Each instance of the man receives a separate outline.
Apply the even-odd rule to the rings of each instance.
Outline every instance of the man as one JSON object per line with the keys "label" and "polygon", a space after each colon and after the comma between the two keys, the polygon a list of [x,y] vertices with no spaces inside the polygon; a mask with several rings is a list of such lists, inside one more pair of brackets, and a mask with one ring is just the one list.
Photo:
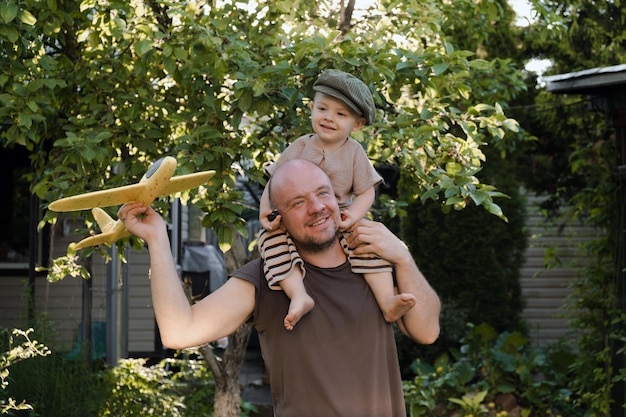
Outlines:
{"label": "man", "polygon": [[[282,227],[289,232],[307,268],[306,288],[315,301],[315,307],[291,332],[285,329],[280,318],[284,316],[290,300],[283,292],[270,290],[262,274],[260,260],[254,261],[234,273],[227,283],[195,305],[190,306],[180,285],[171,254],[165,223],[155,211],[135,203],[123,206],[118,214],[130,232],[143,239],[148,245],[151,262],[151,288],[155,312],[164,344],[176,349],[205,344],[230,334],[249,319],[258,330],[263,357],[269,370],[275,417],[404,417],[405,409],[392,325],[385,321],[373,295],[362,275],[353,273],[337,237],[340,213],[329,179],[321,169],[308,161],[294,160],[282,166],[272,177],[269,191],[272,205],[280,211]],[[401,330],[419,343],[433,343],[439,335],[440,300],[418,269],[405,245],[380,223],[363,220],[354,225],[347,241],[356,253],[374,253],[394,264],[398,292],[414,298],[417,304],[396,322]]]}

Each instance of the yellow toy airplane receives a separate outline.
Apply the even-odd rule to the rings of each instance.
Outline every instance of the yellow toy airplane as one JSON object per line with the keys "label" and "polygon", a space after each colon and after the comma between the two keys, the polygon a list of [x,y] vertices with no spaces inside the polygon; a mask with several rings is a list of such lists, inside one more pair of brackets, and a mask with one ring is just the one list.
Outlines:
{"label": "yellow toy airplane", "polygon": [[130,235],[122,221],[111,218],[105,211],[100,208],[134,202],[139,202],[148,207],[157,197],[168,195],[195,188],[205,183],[214,175],[216,171],[208,171],[172,177],[176,168],[177,162],[174,157],[165,157],[155,161],[138,183],[107,190],[103,190],[65,198],[52,202],[49,206],[50,210],[58,212],[77,211],[81,210],[92,209],[92,213],[101,230],[100,234],[86,238],[75,244],[70,245],[76,250],[104,243],[110,245],[119,239]]}

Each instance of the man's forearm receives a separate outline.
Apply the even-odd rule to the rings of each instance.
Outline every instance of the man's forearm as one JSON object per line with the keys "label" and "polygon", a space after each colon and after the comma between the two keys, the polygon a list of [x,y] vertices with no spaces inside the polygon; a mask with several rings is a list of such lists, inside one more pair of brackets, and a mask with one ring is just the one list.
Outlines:
{"label": "man's forearm", "polygon": [[182,287],[181,282],[177,273],[168,240],[166,236],[149,244],[150,262],[150,284],[154,311],[164,345],[174,349],[176,344],[181,342],[181,337],[178,331],[186,327],[186,323],[190,323],[192,319],[191,307]]}
{"label": "man's forearm", "polygon": [[439,322],[439,316],[441,307],[439,298],[436,293],[427,281],[407,251],[403,261],[395,263],[397,284],[400,293],[411,293],[416,297],[417,301],[415,306],[401,318],[401,326],[408,336],[420,343],[427,344],[433,343],[437,340],[440,331]]}
{"label": "man's forearm", "polygon": [[373,253],[392,263],[395,267],[398,289],[399,293],[409,293],[415,296],[417,303],[410,311],[406,313],[398,323],[402,330],[418,342],[427,344],[435,342],[439,335],[439,326],[440,302],[437,295],[418,268],[407,246],[381,223],[367,220],[362,220],[354,225],[348,238],[349,245],[353,248],[356,255],[368,253]]}

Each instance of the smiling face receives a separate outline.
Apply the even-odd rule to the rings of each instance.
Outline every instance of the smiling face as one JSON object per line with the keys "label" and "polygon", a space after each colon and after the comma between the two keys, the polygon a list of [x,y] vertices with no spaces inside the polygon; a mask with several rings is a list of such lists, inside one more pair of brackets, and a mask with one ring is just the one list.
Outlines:
{"label": "smiling face", "polygon": [[281,215],[281,225],[289,233],[300,252],[319,253],[337,243],[337,236],[339,221],[339,208],[330,181],[325,173],[317,166],[307,161],[294,160],[286,163],[275,172],[271,180],[270,196],[273,206],[277,207]]}
{"label": "smiling face", "polygon": [[365,123],[365,119],[359,116],[345,104],[341,101],[323,93],[317,92],[311,105],[311,121],[313,129],[323,143],[332,144],[341,142],[350,136],[352,132],[358,130],[363,127]]}

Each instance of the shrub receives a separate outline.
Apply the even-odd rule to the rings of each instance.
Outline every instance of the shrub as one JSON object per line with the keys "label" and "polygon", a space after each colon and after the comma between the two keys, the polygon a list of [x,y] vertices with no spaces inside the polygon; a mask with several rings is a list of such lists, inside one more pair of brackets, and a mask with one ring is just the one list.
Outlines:
{"label": "shrub", "polygon": [[9,383],[9,368],[24,360],[40,356],[45,356],[50,354],[49,350],[46,346],[31,338],[32,328],[25,331],[18,329],[10,330],[3,328],[0,331],[1,336],[0,340],[0,386],[1,390],[0,395],[0,414],[8,413],[12,410],[27,410],[32,409],[32,406],[24,401],[18,403],[10,394],[7,390]]}
{"label": "shrub", "polygon": [[142,417],[148,415],[157,415],[165,417],[182,417],[184,413],[184,405],[183,384],[179,384],[171,375],[170,369],[163,362],[158,366],[146,366],[146,359],[125,359],[119,361],[118,365],[114,368],[107,370],[103,373],[103,379],[110,389],[108,396],[97,416],[116,416],[123,415],[127,417]]}
{"label": "shrub", "polygon": [[[512,162],[502,158],[493,150],[486,149],[487,161],[481,175],[496,185],[500,191],[509,195],[508,199],[497,199],[509,221],[507,223],[482,208],[469,203],[467,207],[460,211],[453,210],[448,206],[449,213],[443,213],[441,201],[412,202],[401,221],[402,238],[406,242],[421,270],[442,299],[455,301],[457,305],[466,308],[468,321],[474,323],[488,323],[499,332],[522,329],[521,314],[524,308],[520,282],[520,271],[523,265],[527,241],[525,229],[525,204],[514,176],[514,166]],[[411,188],[403,191],[412,194],[416,191]],[[399,189],[407,188],[401,183]]]}
{"label": "shrub", "polygon": [[515,409],[518,415],[524,416],[539,415],[550,415],[582,416],[583,412],[573,406],[568,382],[571,376],[568,369],[575,357],[563,344],[544,349],[530,346],[528,339],[519,332],[505,332],[498,335],[491,326],[484,324],[469,329],[460,349],[453,349],[448,353],[442,355],[432,364],[417,360],[412,364],[416,377],[411,381],[405,381],[404,385],[407,404],[411,416],[448,416],[459,412],[468,414],[470,410],[482,410],[480,415],[503,415]]}
{"label": "shrub", "polygon": [[23,399],[32,404],[33,410],[28,414],[32,416],[59,417],[81,417],[94,416],[98,409],[104,396],[103,386],[92,364],[86,364],[81,361],[66,359],[62,353],[54,353],[48,356],[35,358],[16,365],[11,386],[11,391],[15,398]]}
{"label": "shrub", "polygon": [[[46,314],[38,314],[32,323],[32,332],[33,336],[49,347],[51,354],[44,357],[36,357],[16,364],[12,367],[11,382],[7,392],[19,401],[24,401],[32,405],[32,409],[28,411],[28,416],[63,417],[86,417],[95,415],[104,397],[103,388],[97,373],[102,366],[103,362],[94,362],[90,364],[86,364],[81,361],[70,360],[62,353],[58,343],[54,325]],[[24,411],[18,415],[26,415]]]}
{"label": "shrub", "polygon": [[[8,404],[13,404],[13,409],[9,415],[36,417],[87,417],[122,416],[127,417],[157,415],[167,417],[208,417],[213,415],[214,381],[204,360],[171,358],[165,359],[153,366],[147,366],[147,359],[122,359],[116,367],[110,369],[102,360],[90,363],[69,359],[65,353],[52,353],[45,348],[46,357],[35,357],[34,346],[43,352],[44,346],[35,341],[34,337],[44,341],[54,351],[55,333],[51,322],[43,315],[36,319],[35,329],[25,333],[26,341],[20,346],[19,355],[10,352],[9,337],[0,338],[0,352],[7,351],[0,358],[3,385],[0,394],[0,411]],[[10,384],[5,390],[5,382],[7,356],[11,365]],[[247,404],[242,404],[242,415],[246,415],[253,409]],[[31,358],[26,361],[21,361],[26,357],[31,346]],[[4,333],[8,334],[6,329],[0,329]]]}
{"label": "shrub", "polygon": [[[116,367],[103,372],[102,376],[108,387],[108,395],[98,413],[98,417],[112,416],[141,417],[156,415],[164,417],[213,417],[213,407],[215,396],[215,386],[214,379],[204,359],[195,359],[195,354],[190,358],[166,358],[152,366],[146,366],[146,359],[122,359]],[[240,415],[244,417],[258,410],[252,405],[242,401]]]}
{"label": "shrub", "polygon": [[416,358],[420,358],[424,362],[431,363],[444,352],[447,352],[454,348],[459,348],[462,339],[466,333],[467,325],[467,309],[458,306],[456,302],[452,300],[442,300],[442,307],[440,317],[440,336],[435,343],[428,345],[419,344],[396,329],[396,341],[401,371],[403,379],[412,379],[415,375],[412,365]]}

